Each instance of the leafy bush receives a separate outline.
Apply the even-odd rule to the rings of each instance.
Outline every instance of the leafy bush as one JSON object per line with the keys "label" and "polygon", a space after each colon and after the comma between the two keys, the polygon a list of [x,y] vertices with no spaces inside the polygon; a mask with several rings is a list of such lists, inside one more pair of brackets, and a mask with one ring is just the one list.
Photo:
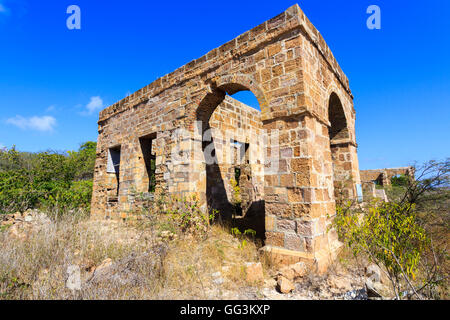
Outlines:
{"label": "leafy bush", "polygon": [[176,199],[172,202],[167,210],[167,214],[169,214],[172,220],[181,231],[199,238],[206,238],[210,227],[211,223],[214,219],[216,212],[216,210],[209,214],[203,212],[200,207],[199,202],[195,196],[190,198]]}
{"label": "leafy bush", "polygon": [[63,212],[70,210],[74,210],[83,209],[89,210],[92,194],[93,182],[90,180],[86,180],[84,181],[74,181],[69,188],[62,188],[58,190],[54,190],[55,197],[51,194],[45,199],[41,199],[41,205],[46,208],[57,208]]}
{"label": "leafy bush", "polygon": [[230,184],[232,188],[232,197],[231,201],[233,205],[238,206],[240,206],[242,202],[241,194],[241,190],[237,180],[233,178],[231,179],[230,180]]}
{"label": "leafy bush", "polygon": [[408,183],[409,177],[403,174],[401,175],[395,176],[391,178],[391,185],[395,187],[396,186],[403,186],[403,187],[408,185]]}
{"label": "leafy bush", "polygon": [[[236,179],[231,177],[230,181],[231,189],[231,201],[230,201],[233,207],[233,218],[234,218],[238,215],[242,215],[242,204],[241,189],[238,182],[239,180],[236,173]],[[240,171],[236,170],[237,171],[238,171],[240,176]]]}
{"label": "leafy bush", "polygon": [[66,154],[54,152],[27,153],[17,151],[14,147],[8,150],[0,150],[0,213],[11,213],[39,207],[56,207],[62,210],[83,208],[88,210],[92,193],[92,181],[96,152],[96,142],[87,142],[80,147],[79,151],[70,151]]}
{"label": "leafy bush", "polygon": [[446,281],[448,281],[448,256],[447,251],[449,218],[450,188],[450,163],[448,159],[442,162],[430,161],[421,166],[416,168],[416,179],[405,177],[397,180],[393,179],[393,186],[387,188],[389,203],[373,202],[362,208],[351,204],[338,206],[334,225],[340,238],[353,252],[355,256],[362,253],[385,270],[390,280],[394,291],[398,299],[403,289],[409,288],[407,295],[422,298],[421,293],[426,292],[426,297],[446,297]]}
{"label": "leafy bush", "polygon": [[415,278],[418,265],[421,255],[428,244],[428,240],[424,229],[418,224],[413,210],[414,206],[409,204],[401,205],[393,203],[373,202],[364,214],[359,214],[351,210],[346,210],[339,207],[334,223],[339,236],[353,251],[354,255],[361,253],[366,253],[371,260],[378,265],[384,266],[392,283],[393,287],[398,297],[401,287],[401,282],[402,278],[408,281]]}
{"label": "leafy bush", "polygon": [[183,236],[187,235],[199,239],[206,239],[211,228],[211,223],[219,213],[214,209],[209,212],[204,212],[201,207],[198,199],[195,195],[188,197],[172,197],[166,196],[163,192],[150,199],[146,199],[143,195],[136,194],[139,201],[138,208],[131,210],[130,219],[137,213],[145,218],[144,225],[155,227],[161,231],[166,231]]}
{"label": "leafy bush", "polygon": [[256,232],[256,231],[252,229],[246,229],[243,233],[236,227],[232,228],[231,229],[231,234],[240,240],[240,243],[238,247],[242,249],[246,246],[248,242],[247,239],[251,239],[251,241],[255,242]]}

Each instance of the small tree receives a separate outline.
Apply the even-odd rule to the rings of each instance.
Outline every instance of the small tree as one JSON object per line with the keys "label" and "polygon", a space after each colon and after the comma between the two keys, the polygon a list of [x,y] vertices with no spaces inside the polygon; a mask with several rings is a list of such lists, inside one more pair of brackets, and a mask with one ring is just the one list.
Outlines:
{"label": "small tree", "polygon": [[410,204],[401,205],[381,202],[373,202],[366,213],[360,214],[349,209],[339,208],[334,223],[339,236],[352,250],[355,256],[360,253],[366,253],[370,260],[386,270],[396,296],[398,299],[403,286],[402,279],[415,292],[415,288],[410,281],[416,277],[417,267],[422,253],[428,242],[424,229],[417,224]]}
{"label": "small tree", "polygon": [[400,201],[400,203],[407,203],[422,204],[425,202],[434,201],[441,199],[442,191],[446,194],[450,187],[450,159],[446,159],[445,161],[429,161],[422,165],[416,167],[416,179],[410,178],[405,182],[405,191],[403,196]]}
{"label": "small tree", "polygon": [[[385,272],[390,280],[396,297],[400,298],[402,290],[406,287],[410,288],[410,293],[420,298],[420,293],[428,290],[428,297],[434,296],[433,290],[446,282],[447,277],[441,265],[448,257],[446,251],[449,220],[450,187],[449,178],[449,159],[443,162],[431,161],[416,168],[416,179],[409,177],[402,178],[401,182],[388,189],[390,193],[390,203],[373,202],[361,210],[357,208],[350,202],[346,205],[338,205],[337,213],[334,224],[340,238],[353,251],[354,255],[364,253]],[[437,250],[434,241],[437,237],[439,241]]]}

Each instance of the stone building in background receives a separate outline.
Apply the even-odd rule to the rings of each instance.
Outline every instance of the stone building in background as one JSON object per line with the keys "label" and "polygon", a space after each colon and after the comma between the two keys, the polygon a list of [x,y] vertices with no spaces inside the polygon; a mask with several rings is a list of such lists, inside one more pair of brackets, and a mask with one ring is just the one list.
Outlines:
{"label": "stone building in background", "polygon": [[[386,193],[383,187],[387,187],[391,185],[391,181],[393,177],[399,176],[403,175],[413,180],[415,179],[415,169],[412,165],[408,167],[392,168],[379,169],[365,170],[361,170],[360,174],[362,186],[364,193],[369,198],[378,198],[383,200],[387,202],[388,200]],[[381,188],[377,188],[378,185]]]}
{"label": "stone building in background", "polygon": [[361,170],[360,173],[361,181],[364,183],[373,183],[380,186],[387,186],[391,185],[391,179],[396,176],[404,175],[413,179],[415,178],[415,168],[411,166],[407,167],[393,168],[378,169],[366,170]]}
{"label": "stone building in background", "polygon": [[[341,188],[347,197],[354,198],[361,189],[355,135],[355,112],[349,82],[323,38],[296,4],[282,13],[154,82],[100,112],[98,144],[91,215],[104,216],[123,216],[132,212],[137,194],[197,195],[204,209],[219,209],[223,215],[229,215],[232,207],[230,180],[234,177],[242,188],[241,219],[247,226],[252,223],[265,240],[265,249],[277,261],[287,264],[302,260],[324,271],[339,244],[335,232],[326,232],[331,218],[335,215],[335,189]],[[261,112],[247,106],[229,97],[242,90],[249,90],[257,97]]]}

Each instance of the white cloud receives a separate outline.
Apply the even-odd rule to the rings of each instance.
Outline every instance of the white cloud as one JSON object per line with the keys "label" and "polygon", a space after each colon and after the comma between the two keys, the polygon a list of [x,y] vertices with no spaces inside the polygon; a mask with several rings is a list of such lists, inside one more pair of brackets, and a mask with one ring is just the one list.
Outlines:
{"label": "white cloud", "polygon": [[2,150],[6,148],[1,142],[0,145],[0,150]]}
{"label": "white cloud", "polygon": [[6,122],[24,130],[35,130],[43,132],[48,132],[52,131],[56,125],[56,118],[49,116],[43,116],[41,117],[35,116],[28,118],[23,117],[18,115],[16,117],[8,119]]}
{"label": "white cloud", "polygon": [[86,105],[87,113],[88,114],[90,115],[97,111],[98,111],[104,108],[104,104],[102,99],[98,96],[95,96],[90,98],[90,102]]}

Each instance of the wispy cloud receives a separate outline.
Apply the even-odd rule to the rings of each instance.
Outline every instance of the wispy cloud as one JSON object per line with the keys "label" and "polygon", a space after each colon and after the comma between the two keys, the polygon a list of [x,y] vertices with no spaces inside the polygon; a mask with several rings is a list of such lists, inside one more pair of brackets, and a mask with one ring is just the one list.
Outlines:
{"label": "wispy cloud", "polygon": [[0,145],[0,150],[2,150],[6,148],[1,142]]}
{"label": "wispy cloud", "polygon": [[9,13],[9,9],[3,4],[3,1],[0,1],[0,14],[7,14]]}
{"label": "wispy cloud", "polygon": [[54,105],[49,106],[46,110],[46,112],[52,112],[56,110],[56,106]]}
{"label": "wispy cloud", "polygon": [[43,117],[35,116],[27,118],[22,116],[18,115],[16,117],[8,119],[6,122],[19,128],[25,130],[34,130],[44,132],[49,132],[53,131],[55,126],[57,122],[55,118],[51,116],[41,116]]}
{"label": "wispy cloud", "polygon": [[96,112],[99,111],[104,108],[104,103],[100,96],[94,96],[90,98],[90,102],[85,106],[85,111],[81,112],[82,115],[91,115]]}

